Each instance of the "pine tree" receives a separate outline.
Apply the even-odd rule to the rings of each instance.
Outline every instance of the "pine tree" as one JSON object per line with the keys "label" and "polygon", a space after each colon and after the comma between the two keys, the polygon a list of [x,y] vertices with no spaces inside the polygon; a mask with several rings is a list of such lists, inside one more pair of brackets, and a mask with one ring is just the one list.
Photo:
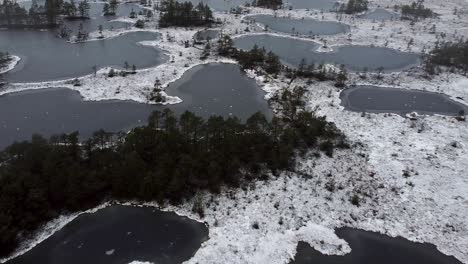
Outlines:
{"label": "pine tree", "polygon": [[110,12],[109,15],[115,15],[117,11],[118,7],[118,3],[117,0],[109,0],[109,8]]}
{"label": "pine tree", "polygon": [[82,18],[88,18],[89,16],[90,5],[89,4],[87,0],[83,0],[83,1],[79,3],[78,8],[79,13]]}

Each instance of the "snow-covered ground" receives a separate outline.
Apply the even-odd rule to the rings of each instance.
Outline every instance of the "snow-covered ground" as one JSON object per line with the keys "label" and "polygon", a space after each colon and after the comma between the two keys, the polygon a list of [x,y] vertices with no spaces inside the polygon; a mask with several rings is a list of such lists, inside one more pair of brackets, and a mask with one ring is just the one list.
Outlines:
{"label": "snow-covered ground", "polygon": [[[303,85],[308,89],[307,106],[337,125],[354,146],[351,150],[338,150],[332,158],[324,156],[317,158],[313,155],[298,158],[296,172],[285,172],[278,177],[271,176],[271,180],[252,183],[247,189],[227,190],[218,196],[204,195],[205,217],[201,219],[191,211],[191,201],[179,207],[165,208],[207,223],[210,237],[187,263],[286,263],[294,257],[298,241],[304,241],[325,254],[346,254],[351,250],[346,242],[336,236],[333,229],[344,225],[407,238],[411,240],[435,244],[442,253],[455,256],[464,263],[468,262],[468,122],[459,122],[454,117],[437,116],[419,116],[415,121],[393,114],[364,114],[346,111],[340,106],[339,91],[329,82],[307,84],[302,80],[295,80],[290,86]],[[335,14],[311,10],[284,10],[274,11],[256,8],[249,8],[251,14],[264,13],[296,18],[309,17],[321,20],[342,22],[351,25],[350,33],[319,37],[313,40],[330,46],[348,44],[384,46],[404,51],[427,52],[438,40],[454,40],[468,35],[468,1],[456,0],[426,0],[425,4],[441,16],[437,18],[420,21],[411,26],[409,21],[396,21],[377,22],[345,15],[339,20]],[[129,99],[145,103],[157,78],[164,86],[180,77],[186,70],[199,64],[219,61],[232,62],[212,55],[206,60],[200,60],[201,47],[184,47],[184,41],[191,40],[197,29],[154,29],[155,21],[146,25],[162,35],[162,39],[142,44],[157,46],[167,53],[169,61],[154,68],[139,70],[134,76],[107,78],[108,69],[102,69],[95,75],[80,77],[81,86],[74,86],[69,81],[21,84],[10,84],[1,94],[28,89],[55,87],[67,87],[79,91],[86,100]],[[366,80],[351,72],[349,84],[366,84],[441,92],[462,103],[468,104],[468,77],[447,72],[427,80],[419,70],[383,74],[383,79],[374,78],[371,73]],[[249,27],[249,34],[263,32],[263,28],[242,22],[242,16],[219,13],[215,16],[223,21],[222,31],[233,36],[247,33],[243,30]],[[249,76],[256,79],[268,97],[282,87],[289,87],[290,80],[282,79],[265,81],[250,71]],[[380,0],[371,2],[371,8],[382,7],[391,10],[395,4],[408,4],[403,0]],[[45,233],[59,229],[74,216],[51,222]],[[355,194],[361,198],[360,207],[351,204],[350,199]],[[128,31],[103,32],[107,38]],[[168,103],[180,102],[179,98],[169,98]],[[328,191],[330,185],[336,186],[333,191]],[[430,29],[436,24],[435,35]],[[90,35],[97,38],[96,32]]]}
{"label": "snow-covered ground", "polygon": [[13,55],[9,55],[10,59],[10,60],[7,64],[2,67],[0,67],[0,74],[3,74],[8,72],[9,71],[13,70],[16,65],[17,65],[20,60],[20,57]]}

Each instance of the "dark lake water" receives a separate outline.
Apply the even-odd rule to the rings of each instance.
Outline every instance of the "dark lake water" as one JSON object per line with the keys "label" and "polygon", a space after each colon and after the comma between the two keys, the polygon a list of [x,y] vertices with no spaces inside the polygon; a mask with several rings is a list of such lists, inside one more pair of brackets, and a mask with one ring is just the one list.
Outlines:
{"label": "dark lake water", "polygon": [[333,8],[334,4],[338,1],[332,0],[284,0],[283,3],[286,7],[290,7],[294,9],[315,9],[327,11]]}
{"label": "dark lake water", "polygon": [[344,256],[332,256],[324,255],[312,248],[307,243],[301,242],[298,245],[295,260],[291,261],[290,264],[377,264],[460,264],[462,263],[452,256],[447,256],[438,251],[434,245],[424,243],[415,243],[400,237],[394,238],[384,235],[372,232],[349,228],[339,228],[336,232],[339,237],[347,241],[351,248],[351,253]]}
{"label": "dark lake water", "polygon": [[306,35],[310,36],[315,35],[332,35],[337,34],[344,33],[349,31],[349,26],[345,24],[336,22],[326,21],[320,21],[306,18],[302,19],[295,19],[284,17],[277,17],[270,15],[255,15],[247,17],[248,19],[267,26],[270,31],[276,32],[280,32],[293,34]]}
{"label": "dark lake water", "polygon": [[374,10],[369,12],[359,17],[366,19],[368,19],[378,21],[395,20],[400,18],[400,15],[396,13],[388,11],[384,9],[376,9]]}
{"label": "dark lake water", "polygon": [[317,64],[324,63],[329,63],[337,65],[343,64],[349,69],[355,71],[361,71],[365,69],[370,71],[374,71],[381,67],[386,71],[399,71],[412,66],[418,65],[420,61],[420,57],[418,54],[401,52],[396,50],[382,47],[356,46],[350,45],[346,46],[334,47],[334,52],[316,52],[319,45],[311,41],[277,36],[266,34],[256,34],[254,35],[247,35],[234,39],[235,46],[242,49],[251,49],[255,44],[275,53],[287,64],[295,66],[299,65],[302,59],[305,59],[308,64],[313,63]]}
{"label": "dark lake water", "polygon": [[368,86],[358,86],[343,90],[340,96],[342,105],[348,110],[352,111],[361,112],[386,113],[395,113],[403,115],[412,112],[417,112],[421,114],[457,115],[462,110],[468,113],[468,106],[462,104],[454,101],[444,94],[422,91],[391,88],[387,88]]}
{"label": "dark lake water", "polygon": [[151,262],[160,264],[171,263],[180,263],[191,258],[201,245],[208,237],[208,230],[204,224],[194,221],[171,212],[163,212],[151,207],[139,207],[114,205],[92,213],[82,214],[63,228],[23,255],[11,260],[5,263],[12,264],[29,264],[33,263],[54,264],[82,264],[86,263],[101,264],[127,264],[134,260]]}
{"label": "dark lake water", "polygon": [[208,38],[211,40],[218,38],[220,34],[220,30],[214,29],[207,29],[199,31],[195,34],[194,38],[199,41],[204,41]]}
{"label": "dark lake water", "polygon": [[[131,101],[119,101],[115,100],[94,102],[83,102],[78,92],[67,89],[45,89],[27,91],[0,96],[0,150],[13,142],[30,139],[32,133],[38,133],[47,137],[55,134],[79,131],[82,138],[87,138],[95,131],[102,129],[115,132],[120,131],[127,131],[136,126],[146,124],[147,117],[153,110],[165,110],[166,106],[142,104]],[[260,111],[271,117],[272,113],[267,103],[263,98],[264,94],[254,81],[242,74],[238,66],[229,64],[211,64],[198,66],[190,70],[179,80],[171,84],[166,90],[171,95],[179,96],[185,102],[167,107],[178,113],[188,110],[205,117],[215,114],[226,116],[235,115],[244,120],[255,112]]]}
{"label": "dark lake water", "polygon": [[[334,0],[283,0],[283,6],[298,9],[311,9],[328,10],[332,9],[336,1]],[[207,4],[216,11],[223,12],[228,11],[232,9],[242,5],[251,4],[253,0],[188,0],[193,3],[197,4],[202,1]]]}
{"label": "dark lake water", "polygon": [[159,49],[152,47],[142,46],[137,42],[148,40],[154,40],[159,38],[159,34],[147,32],[133,32],[115,38],[74,44],[69,43],[62,39],[57,38],[53,32],[29,31],[14,30],[10,31],[0,31],[0,50],[7,51],[22,58],[19,64],[11,71],[5,74],[4,77],[8,82],[33,82],[64,79],[82,76],[93,72],[92,67],[95,65],[99,67],[108,66],[114,66],[123,67],[125,60],[131,65],[135,64],[137,68],[145,68],[161,64],[167,60],[167,56]]}
{"label": "dark lake water", "polygon": [[137,13],[143,10],[138,5],[129,3],[123,3],[119,4],[117,9],[116,16],[103,16],[102,10],[105,3],[96,3],[90,2],[90,15],[91,19],[70,21],[64,20],[66,26],[72,30],[75,35],[78,30],[79,24],[82,23],[84,29],[88,32],[97,31],[99,26],[102,25],[104,29],[113,29],[130,27],[134,26],[130,23],[111,21],[121,17],[128,17],[132,10]]}
{"label": "dark lake water", "polygon": [[[130,27],[133,25],[129,23],[119,22],[110,22],[119,17],[128,17],[131,11],[133,10],[137,13],[143,10],[138,5],[131,3],[120,3],[115,16],[103,16],[103,9],[104,3],[100,2],[92,1],[88,1],[90,5],[90,11],[89,13],[90,19],[80,20],[68,20],[64,19],[64,23],[68,28],[72,30],[72,34],[76,34],[80,23],[84,24],[83,25],[83,29],[88,32],[94,31],[98,30],[99,25],[102,25],[104,29],[114,29],[121,28]],[[29,10],[31,5],[31,1],[25,1],[18,3],[22,6]],[[45,1],[37,1],[38,5],[44,5]],[[80,1],[75,1],[75,3],[77,6]]]}
{"label": "dark lake water", "polygon": [[184,103],[180,105],[184,111],[188,110],[205,117],[212,115],[236,116],[244,120],[254,113],[260,111],[264,113],[267,117],[272,117],[272,112],[264,98],[265,94],[256,84],[254,80],[244,75],[238,65],[232,64],[207,64],[198,66],[187,72],[180,79],[169,85],[166,90],[169,95],[177,96],[183,99]]}

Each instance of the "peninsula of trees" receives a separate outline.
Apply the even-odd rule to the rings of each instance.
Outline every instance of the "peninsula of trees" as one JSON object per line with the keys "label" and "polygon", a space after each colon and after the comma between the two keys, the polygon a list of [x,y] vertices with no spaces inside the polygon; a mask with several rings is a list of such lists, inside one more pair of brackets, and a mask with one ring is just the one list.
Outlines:
{"label": "peninsula of trees", "polygon": [[303,154],[312,148],[319,156],[321,151],[331,156],[335,147],[347,147],[343,136],[334,125],[304,109],[304,88],[297,87],[285,90],[273,98],[273,102],[281,111],[282,115],[269,121],[262,113],[253,114],[244,124],[236,117],[223,118],[217,115],[205,120],[187,111],[177,118],[170,110],[152,112],[146,126],[136,128],[129,132],[116,134],[98,131],[89,139],[80,144],[78,133],[74,133],[52,137],[48,140],[38,135],[33,136],[31,141],[15,143],[0,153],[0,255],[4,256],[16,248],[21,240],[27,237],[43,223],[61,214],[93,207],[107,200],[124,200],[157,201],[161,204],[168,202],[176,204],[192,197],[200,190],[219,192],[223,186],[236,187],[243,185],[270,172],[275,176],[281,170],[293,169],[294,157]]}
{"label": "peninsula of trees", "polygon": [[301,60],[301,61],[297,68],[292,68],[282,65],[282,64],[278,56],[272,52],[267,52],[263,47],[261,48],[256,45],[255,44],[251,50],[239,50],[233,46],[233,41],[229,35],[221,35],[218,41],[217,50],[219,55],[235,59],[241,66],[245,70],[250,69],[248,70],[254,69],[258,72],[262,71],[273,76],[277,76],[282,70],[288,78],[293,79],[297,77],[313,79],[320,81],[335,81],[335,87],[343,88],[348,78],[346,69],[342,64],[338,73],[333,69],[328,69],[322,64],[317,66],[313,64],[307,65],[305,59]]}
{"label": "peninsula of trees", "polygon": [[252,49],[248,51],[240,50],[233,47],[233,42],[231,38],[227,35],[222,35],[218,41],[218,45],[217,50],[219,55],[236,59],[244,70],[249,69],[261,68],[267,73],[277,75],[280,71],[282,66],[278,56],[272,52],[268,52],[263,48],[259,48],[256,44]]}
{"label": "peninsula of trees", "polygon": [[172,0],[163,0],[160,5],[160,15],[159,26],[162,27],[179,26],[183,27],[196,26],[206,26],[212,24],[214,21],[212,12],[208,5],[204,4],[201,2],[195,6],[190,2],[186,2],[180,3],[176,1]]}

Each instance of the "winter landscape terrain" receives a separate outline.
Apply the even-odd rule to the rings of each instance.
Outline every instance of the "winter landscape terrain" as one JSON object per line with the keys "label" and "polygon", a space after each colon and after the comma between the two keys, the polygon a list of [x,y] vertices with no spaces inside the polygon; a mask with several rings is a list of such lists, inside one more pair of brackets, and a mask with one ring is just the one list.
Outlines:
{"label": "winter landscape terrain", "polygon": [[[177,205],[164,204],[154,201],[120,201],[115,203],[130,205],[151,206],[205,223],[209,236],[185,263],[288,263],[296,257],[298,243],[303,241],[319,252],[329,255],[346,255],[354,249],[346,241],[335,234],[336,228],[349,227],[435,245],[440,252],[468,264],[468,122],[463,121],[465,112],[450,115],[421,113],[416,110],[403,113],[388,111],[350,111],[342,103],[342,89],[333,81],[320,81],[291,76],[283,72],[273,76],[256,69],[246,69],[245,74],[265,92],[264,99],[271,100],[278,92],[299,86],[305,88],[303,99],[306,109],[334,124],[345,136],[351,148],[335,149],[332,157],[312,151],[296,157],[294,169],[266,174],[266,179],[255,179],[241,188],[226,188],[217,193],[203,191]],[[123,71],[122,66],[104,65],[93,70],[89,66],[84,74],[73,78],[44,80],[33,82],[9,81],[9,74],[18,74],[27,69],[28,58],[9,50],[11,58],[0,70],[4,81],[0,82],[0,96],[37,89],[66,88],[79,92],[84,101],[129,100],[146,104],[165,105],[184,104],[184,99],[171,95],[171,85],[199,65],[239,63],[234,58],[220,55],[216,50],[220,36],[231,36],[235,47],[244,37],[268,35],[274,37],[300,40],[311,44],[315,50],[306,50],[326,57],[349,45],[389,48],[398,53],[428,55],[441,42],[455,42],[468,37],[468,0],[425,0],[423,5],[438,15],[415,21],[399,18],[400,10],[394,7],[411,4],[409,0],[373,0],[368,3],[368,11],[349,14],[331,11],[329,7],[304,9],[285,6],[275,9],[243,5],[238,12],[214,9],[213,16],[216,22],[209,27],[220,32],[213,39],[193,45],[194,36],[205,27],[159,27],[160,14],[154,9],[161,2],[152,0],[151,4],[135,3],[143,10],[154,10],[152,18],[141,14],[117,17],[112,22],[129,23],[126,27],[90,31],[86,42],[112,40],[133,32],[155,32],[158,38],[138,42],[139,47],[158,49],[164,59],[135,70],[132,74],[109,77],[109,71]],[[441,70],[437,75],[428,75],[421,60],[391,69],[347,70],[346,87],[363,85],[440,93],[468,109],[468,76],[461,71]],[[319,35],[296,31],[282,32],[285,27],[266,26],[250,18],[259,14],[299,21],[305,19],[346,24],[343,33]],[[82,215],[96,212],[112,205],[115,201],[87,210],[64,214],[44,224],[2,262],[24,254]],[[366,18],[366,14],[383,9],[396,16],[385,20]],[[287,66],[298,67],[286,57],[298,46],[289,46],[283,54],[273,50]],[[340,65],[326,60],[325,69],[340,71]],[[283,108],[271,102],[272,111],[281,115]],[[195,203],[203,203],[203,215],[193,209]],[[80,45],[75,36],[71,36],[69,45]],[[133,27],[139,20],[145,20],[144,27]],[[153,100],[157,85],[159,100]],[[150,263],[137,258],[132,263]],[[231,0],[212,0],[226,3]],[[358,56],[367,57],[365,51]]]}

